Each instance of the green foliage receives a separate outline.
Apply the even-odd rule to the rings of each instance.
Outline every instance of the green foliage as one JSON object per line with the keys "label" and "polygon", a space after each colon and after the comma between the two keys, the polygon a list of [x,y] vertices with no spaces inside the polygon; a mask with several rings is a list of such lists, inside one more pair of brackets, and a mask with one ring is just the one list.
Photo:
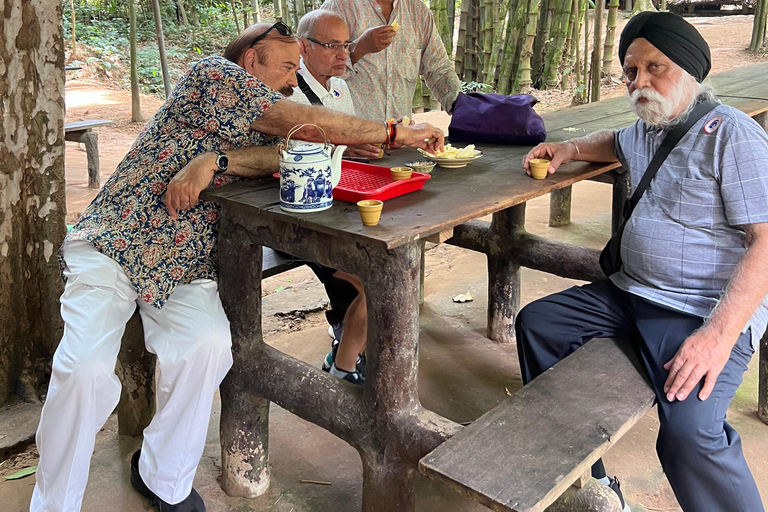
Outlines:
{"label": "green foliage", "polygon": [[[160,4],[166,48],[172,84],[195,62],[205,56],[222,53],[225,47],[237,32],[228,1],[223,0],[184,0],[189,18],[193,8],[199,21],[199,27],[185,26],[177,17],[176,0],[162,0]],[[115,77],[129,88],[129,59],[128,0],[75,0],[77,54],[80,65]],[[151,0],[134,0],[136,8],[138,59],[137,64],[140,86],[144,92],[164,96],[163,81],[156,39],[156,32]],[[64,38],[69,50],[72,39],[72,16],[70,0],[62,0]],[[80,48],[81,42],[87,48]],[[235,0],[239,6],[241,0]]]}
{"label": "green foliage", "polygon": [[468,82],[461,81],[461,88],[462,92],[466,93],[475,92],[490,92],[493,88],[493,86],[489,84],[472,81]]}

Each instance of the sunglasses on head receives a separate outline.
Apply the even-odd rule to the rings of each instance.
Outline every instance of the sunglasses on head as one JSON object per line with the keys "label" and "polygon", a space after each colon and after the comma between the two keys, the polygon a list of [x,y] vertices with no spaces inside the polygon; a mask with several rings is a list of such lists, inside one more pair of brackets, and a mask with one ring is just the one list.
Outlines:
{"label": "sunglasses on head", "polygon": [[256,37],[250,45],[249,48],[251,48],[268,35],[270,31],[275,30],[281,35],[287,37],[293,35],[291,28],[281,21],[278,21],[263,33]]}

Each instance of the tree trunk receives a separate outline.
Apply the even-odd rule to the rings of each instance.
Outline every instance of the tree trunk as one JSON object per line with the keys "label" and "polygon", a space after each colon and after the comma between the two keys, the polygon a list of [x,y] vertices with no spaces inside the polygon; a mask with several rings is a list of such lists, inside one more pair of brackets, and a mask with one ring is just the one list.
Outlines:
{"label": "tree trunk", "polygon": [[608,6],[608,13],[606,33],[603,54],[603,60],[601,74],[603,76],[610,76],[614,53],[615,41],[615,34],[616,30],[619,4],[619,0],[610,0]]}
{"label": "tree trunk", "polygon": [[198,17],[197,10],[194,3],[190,3],[190,9],[192,21],[192,25],[195,27],[199,27],[199,21]]}
{"label": "tree trunk", "polygon": [[757,0],[755,4],[754,11],[753,28],[749,50],[754,53],[759,52],[765,43],[766,35],[766,27],[768,24],[768,0]]}
{"label": "tree trunk", "polygon": [[[456,0],[447,0],[446,5],[446,9],[448,24],[448,30],[452,42],[454,38],[455,12],[456,4]],[[448,56],[452,57],[453,54],[452,51],[453,45],[448,52]]]}
{"label": "tree trunk", "polygon": [[[252,13],[252,23],[256,24],[261,22],[260,6],[258,0],[250,0],[251,7]],[[281,17],[281,11],[279,7],[275,1],[275,17]]]}
{"label": "tree trunk", "polygon": [[15,390],[23,399],[39,401],[39,391],[45,380],[45,368],[62,334],[62,324],[59,312],[59,298],[63,289],[57,254],[66,232],[65,219],[66,211],[64,169],[64,45],[62,23],[63,13],[61,0],[5,0],[5,14],[0,20],[0,93],[4,113],[0,118],[0,282],[4,284],[0,289],[0,403],[6,402]]}
{"label": "tree trunk", "polygon": [[[234,0],[230,0],[230,4],[233,16],[238,34],[241,32],[238,16],[236,11],[235,2]],[[152,0],[155,1],[157,0]]]}
{"label": "tree trunk", "polygon": [[188,26],[188,20],[186,11],[183,0],[177,0],[177,6],[178,4],[180,14],[182,18],[182,22],[184,26]]}
{"label": "tree trunk", "polygon": [[72,55],[76,55],[76,16],[74,0],[70,0],[71,11],[72,23],[72,31],[71,35],[72,39]]}
{"label": "tree trunk", "polygon": [[[580,4],[579,0],[573,0],[571,8],[570,29],[569,37],[567,42],[568,46],[568,56],[567,61],[569,69],[569,73],[573,75],[575,84],[578,85],[579,72],[578,65],[578,53],[580,34],[580,17],[579,19]],[[566,78],[564,75],[563,88],[567,86]]]}
{"label": "tree trunk", "polygon": [[635,16],[637,14],[641,12],[648,11],[657,12],[657,10],[653,4],[653,0],[635,0],[634,5],[631,12],[631,16]]}
{"label": "tree trunk", "polygon": [[584,42],[583,63],[582,75],[585,86],[585,93],[583,97],[585,104],[588,99],[588,95],[586,93],[586,86],[589,81],[588,69],[589,39],[590,30],[589,15],[589,5],[588,0],[582,0],[584,4],[584,14],[583,18],[584,22]]}
{"label": "tree trunk", "polygon": [[140,106],[140,93],[137,68],[137,44],[136,27],[135,4],[135,0],[128,0],[130,35],[130,72],[131,96],[132,122],[142,122],[143,118]]}
{"label": "tree trunk", "polygon": [[159,0],[153,0],[153,9],[155,21],[156,33],[164,85],[165,96],[166,98],[170,95],[171,87],[167,58],[165,50],[162,22],[160,11]]}
{"label": "tree trunk", "polygon": [[595,0],[595,14],[594,29],[593,50],[590,68],[591,92],[591,101],[595,102],[600,100],[601,79],[600,75],[601,59],[601,45],[602,31],[604,0]]}
{"label": "tree trunk", "polygon": [[283,16],[283,10],[284,0],[273,0],[274,10],[275,22],[279,21],[288,22]]}

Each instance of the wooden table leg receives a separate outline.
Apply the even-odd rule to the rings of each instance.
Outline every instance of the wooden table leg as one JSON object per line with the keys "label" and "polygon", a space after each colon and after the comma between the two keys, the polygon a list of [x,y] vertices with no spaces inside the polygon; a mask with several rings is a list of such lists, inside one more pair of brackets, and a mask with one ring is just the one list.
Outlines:
{"label": "wooden table leg", "polygon": [[487,252],[488,264],[488,308],[487,331],[488,338],[494,341],[505,343],[513,342],[515,338],[514,327],[515,318],[520,306],[520,297],[521,275],[520,267],[511,256],[511,252],[516,244],[515,233],[524,229],[525,219],[525,203],[508,209],[495,213],[491,225],[491,231],[497,243],[497,249]]}
{"label": "wooden table leg", "polygon": [[89,182],[88,187],[92,189],[100,189],[100,170],[98,148],[98,134],[89,130],[80,137],[80,142],[84,144],[86,151]]}
{"label": "wooden table leg", "polygon": [[550,205],[549,226],[554,227],[569,225],[571,221],[571,211],[572,185],[564,188],[552,191],[550,194]]}
{"label": "wooden table leg", "polygon": [[269,401],[254,394],[249,387],[250,379],[257,374],[252,366],[263,345],[261,314],[261,289],[262,255],[261,246],[253,245],[246,236],[231,223],[228,214],[223,211],[218,242],[219,258],[228,263],[219,267],[220,294],[231,328],[234,365],[220,386],[222,405],[220,425],[220,439],[222,450],[222,488],[230,496],[253,498],[262,494],[268,489],[270,481],[268,450]]}
{"label": "wooden table leg", "polygon": [[417,468],[417,455],[408,452],[409,443],[398,430],[399,418],[418,407],[417,379],[419,322],[419,293],[421,258],[421,243],[415,242],[394,250],[361,253],[360,257],[366,258],[367,275],[361,276],[365,284],[368,310],[368,335],[366,383],[364,393],[364,406],[371,422],[371,430],[359,447],[363,465],[363,512],[414,511],[413,477]]}

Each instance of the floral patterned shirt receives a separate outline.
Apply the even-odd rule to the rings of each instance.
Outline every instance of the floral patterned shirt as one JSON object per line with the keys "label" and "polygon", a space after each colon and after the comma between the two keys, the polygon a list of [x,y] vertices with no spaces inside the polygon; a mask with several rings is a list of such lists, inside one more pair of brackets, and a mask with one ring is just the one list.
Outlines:
{"label": "floral patterned shirt", "polygon": [[[217,279],[216,243],[220,210],[216,203],[201,201],[189,210],[180,210],[177,222],[171,218],[164,202],[166,188],[172,178],[195,156],[213,150],[227,150],[259,145],[277,145],[282,139],[250,129],[250,125],[283,96],[235,64],[221,57],[213,56],[198,61],[180,80],[167,100],[143,129],[126,156],[69,233],[64,243],[77,240],[91,242],[97,250],[119,263],[135,287],[140,299],[160,309],[177,286],[198,279]],[[213,186],[220,186],[243,178],[220,175],[215,178]]]}
{"label": "floral patterned shirt", "polygon": [[368,28],[396,22],[401,25],[391,45],[382,52],[367,54],[353,65],[349,59],[345,78],[352,95],[357,116],[374,121],[382,121],[410,116],[413,111],[413,98],[419,75],[423,75],[429,88],[434,94],[445,110],[450,110],[461,89],[461,85],[433,21],[432,13],[422,0],[395,0],[389,21],[384,19],[381,8],[375,0],[326,0],[322,7],[336,12],[344,18],[349,28],[351,39],[356,39]]}

